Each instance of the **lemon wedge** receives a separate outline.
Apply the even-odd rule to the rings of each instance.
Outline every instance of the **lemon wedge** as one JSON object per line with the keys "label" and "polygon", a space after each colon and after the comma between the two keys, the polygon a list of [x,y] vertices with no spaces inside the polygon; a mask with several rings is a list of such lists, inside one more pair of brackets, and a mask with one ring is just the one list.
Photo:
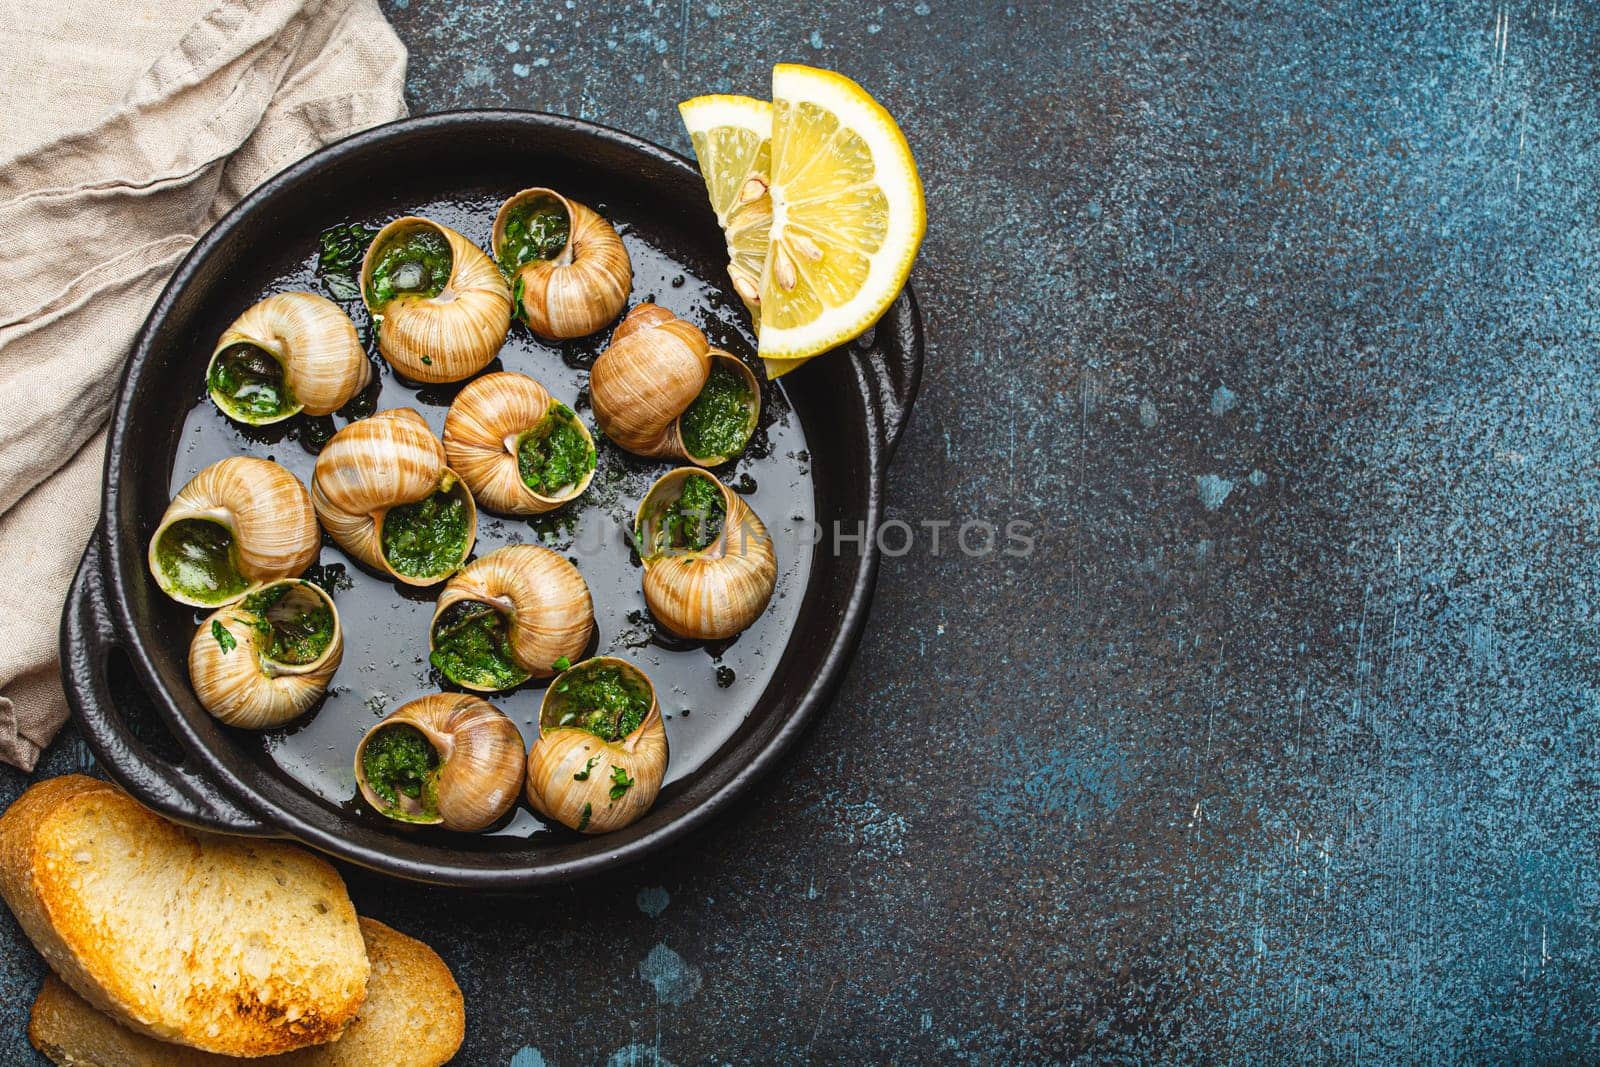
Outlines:
{"label": "lemon wedge", "polygon": [[840,74],[800,65],[780,64],[773,70],[771,209],[770,231],[760,290],[759,350],[771,378],[860,335],[889,307],[906,282],[926,227],[923,189],[910,148],[893,118],[861,86]]}
{"label": "lemon wedge", "polygon": [[679,104],[714,210],[727,242],[730,278],[755,323],[768,376],[773,378],[860,335],[877,320],[905,284],[926,227],[923,189],[908,144],[892,117],[856,83],[837,73],[787,63],[773,69],[773,103],[732,95],[706,95]]}
{"label": "lemon wedge", "polygon": [[772,105],[765,101],[734,95],[706,95],[680,103],[679,110],[690,137],[718,224],[724,231],[728,250],[730,279],[758,328],[760,321],[759,295],[772,215],[770,194]]}

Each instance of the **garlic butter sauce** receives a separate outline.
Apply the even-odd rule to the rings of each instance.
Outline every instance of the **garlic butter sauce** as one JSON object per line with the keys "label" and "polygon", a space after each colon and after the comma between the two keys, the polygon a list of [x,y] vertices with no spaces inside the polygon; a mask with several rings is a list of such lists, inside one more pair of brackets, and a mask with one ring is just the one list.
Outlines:
{"label": "garlic butter sauce", "polygon": [[[709,646],[676,638],[650,620],[641,588],[641,567],[628,539],[635,508],[653,481],[679,464],[630,456],[598,433],[587,398],[587,368],[604,348],[612,327],[576,341],[544,342],[514,323],[504,347],[484,373],[505,369],[534,377],[591,428],[598,453],[595,479],[579,500],[531,519],[499,515],[480,507],[474,559],[511,543],[543,544],[575,562],[592,592],[598,636],[591,654],[619,656],[646,671],[657,691],[671,748],[666,785],[693,773],[734,734],[766,687],[796,622],[812,560],[814,497],[806,440],[779,383],[763,383],[760,426],[742,457],[713,470],[764,519],[778,556],[777,590],[767,611],[737,639]],[[322,799],[382,823],[357,800],[351,762],[361,736],[384,715],[428,692],[456,690],[428,662],[429,626],[441,585],[414,589],[366,570],[324,537],[318,572],[337,603],[346,642],[344,660],[324,701],[284,729],[238,735],[241,745],[259,745],[264,757]],[[339,301],[355,322],[373,360],[373,382],[349,407],[327,419],[299,417],[256,429],[232,423],[210,401],[200,376],[183,386],[191,404],[169,481],[173,493],[207,464],[233,454],[273,458],[310,486],[317,445],[356,415],[394,407],[413,407],[439,435],[450,403],[465,382],[420,387],[401,381],[375,353],[367,313],[358,296]],[[671,241],[645,215],[611,214],[634,267],[630,308],[648,297],[703,329],[710,341],[759,367],[744,311],[721,273],[707,276],[662,249]],[[487,251],[497,206],[517,188],[489,188],[467,198],[398,204],[359,220],[376,229],[400,214],[417,214],[453,228]],[[225,321],[268,293],[301,289],[335,296],[317,274],[318,244],[314,234],[284,256],[288,265],[267,288],[238,293],[237,307],[221,309]],[[485,697],[517,723],[526,746],[534,740],[547,678]],[[568,830],[549,827],[522,802],[490,834],[570,840]],[[528,175],[528,186],[540,180],[600,210],[585,188],[562,189],[558,175]]]}

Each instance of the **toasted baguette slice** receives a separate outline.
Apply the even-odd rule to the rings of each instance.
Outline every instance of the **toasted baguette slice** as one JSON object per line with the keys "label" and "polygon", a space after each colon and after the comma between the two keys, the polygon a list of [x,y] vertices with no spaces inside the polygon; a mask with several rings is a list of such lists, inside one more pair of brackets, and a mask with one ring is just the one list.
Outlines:
{"label": "toasted baguette slice", "polygon": [[199,833],[175,826],[106,783],[74,774],[33,785],[0,818],[0,894],[56,973],[90,1003],[146,1035],[228,1055],[265,1056],[336,1039],[354,1018],[364,997],[369,966],[354,912],[341,879],[330,865],[293,846]]}
{"label": "toasted baguette slice", "polygon": [[246,1062],[274,1067],[440,1067],[452,1058],[463,1040],[465,1016],[462,995],[445,963],[426,945],[373,920],[362,917],[360,925],[372,967],[365,1003],[344,1036],[334,1043],[248,1061],[162,1043],[121,1026],[76,995],[54,975],[48,976],[33,1006],[28,1035],[35,1048],[60,1067],[209,1067]]}

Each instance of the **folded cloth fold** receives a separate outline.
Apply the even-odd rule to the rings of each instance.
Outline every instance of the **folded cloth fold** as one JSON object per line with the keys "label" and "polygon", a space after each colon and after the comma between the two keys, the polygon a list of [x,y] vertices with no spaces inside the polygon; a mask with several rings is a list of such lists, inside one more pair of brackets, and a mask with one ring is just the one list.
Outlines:
{"label": "folded cloth fold", "polygon": [[67,715],[57,665],[56,636],[65,594],[98,512],[106,420],[133,337],[175,267],[203,232],[252,188],[302,155],[351,133],[404,115],[405,50],[373,0],[61,0],[48,4],[0,2],[0,233],[6,234],[6,255],[0,258],[0,448],[0,582],[7,591],[0,619],[0,760],[30,770]]}

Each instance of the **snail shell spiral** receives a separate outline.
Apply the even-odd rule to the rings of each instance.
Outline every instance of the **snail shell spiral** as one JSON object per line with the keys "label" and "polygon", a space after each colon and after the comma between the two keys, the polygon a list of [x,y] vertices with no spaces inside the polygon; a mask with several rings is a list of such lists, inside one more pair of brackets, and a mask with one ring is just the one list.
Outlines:
{"label": "snail shell spiral", "polygon": [[[471,694],[440,694],[427,695],[404,705],[365,733],[355,753],[355,775],[360,794],[376,811],[398,821],[469,832],[484,829],[506,814],[515,803],[524,777],[523,742],[515,723],[483,698]],[[369,762],[364,758],[375,737],[398,726],[407,726],[420,733],[434,756],[416,797],[396,789],[391,800],[371,777]]]}
{"label": "snail shell spiral", "polygon": [[149,544],[148,565],[161,590],[180,603],[213,608],[237,600],[273,580],[300,575],[315,561],[321,545],[310,495],[295,476],[276,462],[248,457],[230,457],[204,468],[179,491],[164,513]]}
{"label": "snail shell spiral", "polygon": [[[363,260],[360,284],[366,305],[378,324],[379,353],[398,371],[414,381],[429,383],[455,382],[479,372],[495,358],[510,328],[511,291],[493,260],[454,229],[421,217],[406,216],[392,222],[376,235]],[[431,233],[444,238],[451,260],[447,276],[437,293],[399,291],[385,303],[374,289],[375,272],[389,243]]]}
{"label": "snail shell spiral", "polygon": [[[597,657],[576,665],[559,675],[546,691],[540,710],[540,736],[528,750],[526,794],[535,811],[581,833],[602,834],[629,825],[647,812],[659,794],[669,759],[668,742],[655,689],[646,675],[627,661],[611,657]],[[636,728],[622,736],[611,739],[576,725],[562,725],[565,687],[597,671],[608,671],[648,701],[648,709]]]}
{"label": "snail shell spiral", "polygon": [[[556,663],[563,659],[574,661],[580,658],[594,635],[594,612],[590,590],[576,567],[561,555],[537,545],[514,545],[499,549],[471,563],[451,578],[440,595],[430,627],[430,650],[434,664],[453,682],[471,690],[495,692],[534,677],[547,678],[557,673]],[[502,634],[503,648],[491,653],[497,661],[476,673],[450,656],[445,627],[462,625],[461,608],[479,605],[495,613],[491,625]]]}
{"label": "snail shell spiral", "polygon": [[[642,581],[645,598],[653,615],[677,635],[698,640],[722,640],[747,629],[765,610],[776,587],[776,560],[772,541],[763,522],[739,496],[706,471],[684,466],[664,475],[650,488],[636,512],[636,529],[644,571]],[[658,540],[666,511],[677,501],[688,479],[699,477],[715,483],[723,511],[720,531],[701,549],[673,547]]]}
{"label": "snail shell spiral", "polygon": [[[219,338],[207,370],[208,391],[218,408],[231,418],[252,425],[265,425],[288,419],[302,410],[313,416],[329,415],[360,393],[370,381],[371,367],[353,323],[338,305],[321,295],[307,292],[288,292],[271,295],[244,311]],[[248,361],[257,351],[275,363],[256,367],[232,390],[226,387],[229,379],[238,377],[233,360],[239,356]]]}
{"label": "snail shell spiral", "polygon": [[[760,388],[753,371],[734,355],[709,346],[701,330],[658,305],[646,303],[633,309],[613,333],[612,339],[591,370],[590,393],[596,420],[604,434],[626,450],[642,456],[688,460],[700,466],[716,466],[741,450],[759,421]],[[736,384],[742,431],[717,452],[711,438],[696,440],[701,454],[690,448],[684,427],[714,371]]]}
{"label": "snail shell spiral", "polygon": [[[522,190],[503,203],[495,219],[492,242],[496,257],[513,275],[513,290],[522,316],[534,334],[551,339],[567,339],[591,335],[616,319],[623,309],[632,286],[631,261],[615,228],[595,211],[546,187]],[[506,231],[519,212],[542,207],[565,216],[566,241],[549,259],[530,258],[518,263]]]}
{"label": "snail shell spiral", "polygon": [[[327,593],[310,582],[293,579],[270,583],[241,602],[219,609],[202,622],[191,641],[188,659],[191,682],[200,703],[218,719],[237,728],[262,729],[283,725],[307,711],[322,697],[342,660],[344,639],[338,613]],[[321,641],[320,653],[313,643],[305,646],[311,657],[296,654],[295,645],[286,643],[282,636],[288,631],[290,641]],[[328,630],[323,634],[293,630],[308,618]]]}
{"label": "snail shell spiral", "polygon": [[[563,405],[559,405],[538,381],[518,373],[497,372],[474,379],[460,391],[447,413],[443,431],[443,442],[449,466],[463,478],[480,504],[498,513],[527,515],[547,512],[581,495],[591,482],[595,471],[593,440],[586,426]],[[523,479],[519,457],[525,435],[538,432],[546,419],[560,418],[575,429],[587,444],[587,469],[578,480],[547,494],[534,490]]]}
{"label": "snail shell spiral", "polygon": [[710,347],[700,329],[656,304],[642,304],[630,311],[613,334],[609,345],[591,368],[590,393],[596,421],[606,436],[631,453],[653,457],[682,457],[682,443],[677,434],[676,419],[697,398],[711,371]]}
{"label": "snail shell spiral", "polygon": [[[476,534],[476,508],[468,489],[447,465],[443,446],[417,412],[411,409],[390,409],[345,426],[323,446],[314,469],[311,496],[317,518],[336,542],[356,559],[405,583],[420,586],[432,585],[457,570],[470,553]],[[443,494],[446,504],[457,499],[464,510],[464,537],[447,568],[421,572],[399,566],[385,551],[384,525],[395,508],[428,500],[435,494]]]}

